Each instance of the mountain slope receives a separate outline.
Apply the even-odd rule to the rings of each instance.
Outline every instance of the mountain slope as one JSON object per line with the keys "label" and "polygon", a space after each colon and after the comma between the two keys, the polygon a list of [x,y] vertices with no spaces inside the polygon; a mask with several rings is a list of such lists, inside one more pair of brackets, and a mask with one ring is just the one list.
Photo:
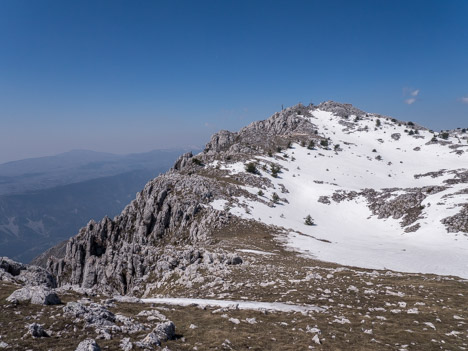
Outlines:
{"label": "mountain slope", "polygon": [[[202,154],[183,154],[170,171],[150,181],[131,203],[115,218],[92,221],[65,244],[51,249],[41,257],[60,285],[56,290],[67,303],[64,312],[72,308],[88,312],[83,316],[92,321],[90,309],[115,316],[105,328],[96,320],[76,329],[77,315],[58,314],[55,307],[37,309],[32,316],[54,333],[54,338],[33,341],[45,349],[61,344],[64,350],[74,350],[80,339],[97,338],[101,347],[116,349],[235,350],[381,350],[468,349],[466,279],[431,274],[394,272],[388,269],[368,269],[324,261],[322,255],[330,261],[381,267],[389,263],[417,272],[437,270],[464,276],[462,257],[466,243],[465,191],[460,190],[466,182],[464,163],[466,136],[459,130],[433,139],[424,128],[363,112],[349,105],[328,102],[317,106],[295,106],[235,132],[221,131],[213,136]],[[24,337],[24,323],[10,324],[12,319],[20,321],[30,318],[29,305],[8,305],[0,300],[3,311],[0,326],[8,326],[5,342],[23,349],[32,347],[32,340]],[[177,337],[151,345],[161,314],[175,323]],[[444,257],[445,268],[431,263],[423,253],[431,254],[431,241],[436,241],[449,257]],[[407,155],[419,155],[425,148],[444,157],[442,173],[436,160],[429,165]],[[7,297],[16,287],[1,282],[0,295]],[[377,251],[383,262],[376,262]],[[13,283],[16,279],[3,272]]]}
{"label": "mountain slope", "polygon": [[[233,215],[285,228],[289,246],[322,260],[369,268],[387,268],[402,271],[458,275],[468,277],[468,219],[466,215],[468,199],[467,169],[468,153],[467,134],[453,133],[445,139],[436,138],[426,129],[372,114],[353,114],[342,117],[333,114],[333,104],[322,104],[309,115],[300,117],[314,125],[321,140],[326,140],[330,147],[317,146],[311,150],[293,142],[290,147],[272,156],[256,156],[237,162],[216,161],[207,165],[225,170],[232,176],[245,173],[245,162],[255,162],[259,171],[258,178],[264,178],[265,186],[242,186],[250,195],[214,201],[214,208],[221,210],[227,205]],[[273,206],[265,202],[277,191],[284,200]],[[272,178],[270,168],[273,163],[282,169],[277,178]],[[304,218],[310,214],[315,220],[315,226],[305,225]],[[260,187],[265,195],[257,196]]]}

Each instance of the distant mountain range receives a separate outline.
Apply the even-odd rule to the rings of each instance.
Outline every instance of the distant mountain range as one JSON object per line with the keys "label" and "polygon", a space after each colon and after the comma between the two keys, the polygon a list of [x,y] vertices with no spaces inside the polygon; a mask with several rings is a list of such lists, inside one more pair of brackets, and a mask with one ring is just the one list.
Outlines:
{"label": "distant mountain range", "polygon": [[180,149],[156,150],[145,153],[124,155],[119,155],[83,150],[75,150],[54,156],[28,159],[0,164],[0,256],[6,255],[23,262],[28,262],[46,249],[72,236],[92,218],[97,219],[107,216],[112,217],[119,213],[124,207],[146,183],[147,181],[168,170],[180,154],[188,150]]}
{"label": "distant mountain range", "polygon": [[0,195],[14,194],[34,190],[41,190],[58,186],[80,182],[101,177],[106,177],[141,169],[166,170],[181,152],[188,151],[184,149],[168,149],[166,150],[155,150],[144,153],[121,155],[84,150],[75,150],[53,156],[27,159],[0,164]]}

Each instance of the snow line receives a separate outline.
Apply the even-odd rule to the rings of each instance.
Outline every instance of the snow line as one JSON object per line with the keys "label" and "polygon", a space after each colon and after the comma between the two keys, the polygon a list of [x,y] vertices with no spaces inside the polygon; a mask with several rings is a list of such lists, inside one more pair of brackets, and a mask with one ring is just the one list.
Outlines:
{"label": "snow line", "polygon": [[258,250],[246,249],[237,249],[236,251],[247,253],[249,253],[261,255],[265,255],[267,256],[272,255],[276,255],[275,253],[267,252]]}
{"label": "snow line", "polygon": [[242,301],[232,300],[199,299],[187,298],[146,298],[141,300],[145,303],[167,304],[172,305],[187,306],[195,304],[201,306],[231,307],[247,310],[270,310],[282,312],[307,312],[311,311],[318,312],[324,312],[326,308],[310,305],[298,305],[275,302]]}

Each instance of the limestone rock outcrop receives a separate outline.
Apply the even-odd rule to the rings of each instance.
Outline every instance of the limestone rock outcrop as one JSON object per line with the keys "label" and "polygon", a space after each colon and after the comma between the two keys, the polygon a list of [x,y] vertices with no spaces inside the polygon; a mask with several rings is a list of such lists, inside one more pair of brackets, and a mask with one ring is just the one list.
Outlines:
{"label": "limestone rock outcrop", "polygon": [[56,305],[61,303],[61,301],[57,294],[53,290],[48,288],[44,286],[26,286],[13,292],[6,300],[9,302],[13,303],[30,302],[31,304],[42,305]]}
{"label": "limestone rock outcrop", "polygon": [[65,257],[61,258],[50,257],[47,268],[57,277],[59,285],[70,284],[86,288],[98,286],[107,292],[126,294],[134,288],[143,277],[147,276],[156,265],[162,254],[161,246],[169,244],[195,243],[207,239],[207,234],[226,219],[226,214],[204,206],[220,189],[213,180],[195,175],[189,176],[181,174],[176,169],[149,182],[131,203],[114,219],[105,218],[97,223],[92,221],[68,242]]}

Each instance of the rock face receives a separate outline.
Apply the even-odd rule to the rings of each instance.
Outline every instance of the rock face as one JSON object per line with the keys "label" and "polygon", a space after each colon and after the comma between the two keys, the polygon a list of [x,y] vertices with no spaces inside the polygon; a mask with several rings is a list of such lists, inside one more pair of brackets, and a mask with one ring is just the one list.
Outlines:
{"label": "rock face", "polygon": [[[194,243],[207,239],[207,233],[225,220],[223,213],[203,206],[219,191],[215,181],[195,175],[188,177],[180,174],[176,169],[149,182],[132,203],[126,207],[120,215],[113,219],[105,218],[99,223],[92,221],[67,243],[66,256],[62,259],[51,258],[48,263],[48,269],[56,275],[59,285],[67,284],[78,285],[84,288],[90,288],[97,285],[110,292],[128,293],[135,286],[135,282],[147,275],[156,264],[162,253],[157,246],[161,243]],[[179,167],[188,162],[178,160]],[[190,159],[190,155],[185,155],[183,159]]]}
{"label": "rock face", "polygon": [[367,190],[363,191],[363,195],[366,196],[370,204],[369,207],[379,218],[387,218],[391,217],[395,219],[402,219],[401,222],[402,227],[408,226],[414,223],[419,217],[423,208],[421,204],[426,197],[426,189],[422,188],[418,188],[416,189],[412,189],[405,194],[399,195],[394,198],[390,198],[392,194],[390,191],[379,193],[374,190]]}
{"label": "rock face", "polygon": [[187,166],[192,160],[193,155],[192,154],[191,152],[187,153],[186,153],[179,157],[173,167],[174,170],[179,170]]}
{"label": "rock face", "polygon": [[27,286],[13,292],[7,299],[8,302],[16,303],[23,302],[30,302],[31,304],[42,305],[56,305],[61,303],[61,301],[57,294],[52,290],[46,287],[42,286]]}
{"label": "rock face", "polygon": [[205,148],[205,153],[209,155],[222,152],[227,155],[250,154],[260,151],[266,151],[273,150],[279,145],[286,148],[289,137],[296,141],[302,137],[313,135],[316,128],[312,123],[297,116],[310,116],[309,110],[314,106],[304,106],[300,104],[275,114],[267,120],[254,122],[239,131],[235,133],[223,130],[213,135],[210,141]]}

